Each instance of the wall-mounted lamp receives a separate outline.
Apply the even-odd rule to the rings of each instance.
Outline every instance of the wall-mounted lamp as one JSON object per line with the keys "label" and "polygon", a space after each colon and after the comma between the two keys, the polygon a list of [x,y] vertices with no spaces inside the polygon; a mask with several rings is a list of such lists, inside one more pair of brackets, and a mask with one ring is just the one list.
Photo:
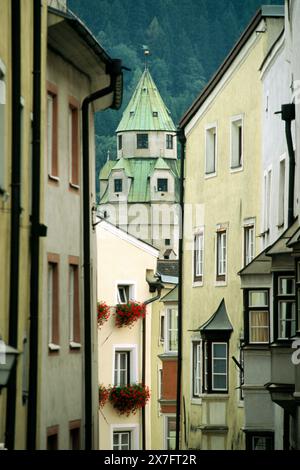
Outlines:
{"label": "wall-mounted lamp", "polygon": [[0,336],[0,394],[2,389],[2,388],[6,388],[9,380],[10,374],[15,364],[17,357],[19,353],[16,349],[8,345],[7,346]]}

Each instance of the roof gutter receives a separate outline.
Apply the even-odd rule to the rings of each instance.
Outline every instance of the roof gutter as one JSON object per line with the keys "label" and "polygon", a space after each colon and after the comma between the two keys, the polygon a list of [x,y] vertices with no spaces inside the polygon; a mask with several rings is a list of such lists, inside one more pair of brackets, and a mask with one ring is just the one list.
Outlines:
{"label": "roof gutter", "polygon": [[178,285],[178,354],[177,377],[177,386],[176,409],[177,410],[176,417],[176,450],[179,450],[180,446],[180,436],[181,402],[181,385],[182,363],[182,327],[183,305],[183,286],[182,282],[183,278],[183,247],[184,225],[184,196],[185,166],[185,157],[186,139],[183,127],[179,128],[177,133],[181,148],[181,157],[180,161],[181,165],[180,184],[180,198],[181,220],[181,230],[179,240],[179,262]]}
{"label": "roof gutter", "polygon": [[33,133],[32,142],[32,201],[31,224],[31,237],[30,241],[31,257],[30,288],[30,328],[29,351],[29,385],[28,404],[27,427],[27,450],[36,450],[37,424],[37,406],[38,384],[38,363],[39,339],[38,335],[39,321],[39,288],[40,256],[40,237],[46,236],[46,228],[40,224],[40,205],[41,183],[41,89],[42,19],[42,6],[40,0],[34,0],[33,9],[34,22],[33,47],[33,122],[32,129]]}
{"label": "roof gutter", "polygon": [[[142,384],[145,385],[146,375],[146,352],[147,348],[146,339],[146,319],[144,316],[142,324]],[[160,299],[162,290],[164,286],[159,282],[157,282],[151,286],[150,290],[157,290],[157,295],[145,301],[143,304],[148,305]],[[142,450],[146,450],[146,427],[145,406],[142,409]]]}
{"label": "roof gutter", "polygon": [[83,265],[84,275],[84,353],[85,387],[85,450],[92,450],[92,427],[93,423],[92,402],[92,320],[94,313],[91,309],[92,304],[91,301],[92,294],[91,287],[91,251],[90,244],[91,229],[90,196],[90,160],[89,137],[89,108],[91,103],[109,94],[114,93],[114,99],[110,108],[117,109],[121,106],[122,98],[122,66],[120,60],[114,60],[107,70],[111,77],[111,82],[109,86],[94,93],[85,98],[82,105],[82,143],[83,187],[83,251],[84,261]]}
{"label": "roof gutter", "polygon": [[288,228],[292,225],[295,219],[294,214],[294,198],[295,176],[295,155],[292,135],[291,124],[295,119],[295,103],[282,105],[281,111],[274,113],[277,114],[281,114],[282,120],[285,121],[285,127],[286,139],[289,157],[289,178],[288,201]]}
{"label": "roof gutter", "polygon": [[[20,103],[21,95],[21,7],[20,0],[11,0],[11,23],[12,63],[12,125],[11,148],[12,161],[11,182],[11,189],[12,193],[10,241],[10,280],[9,303],[9,325],[8,342],[13,348],[18,348],[18,330],[19,308],[19,267],[20,245],[20,216],[21,212],[20,201],[21,179],[21,107]],[[16,396],[17,378],[17,371],[16,366],[12,370],[8,386],[7,395],[6,430],[6,446],[9,450],[13,450],[15,445]]]}

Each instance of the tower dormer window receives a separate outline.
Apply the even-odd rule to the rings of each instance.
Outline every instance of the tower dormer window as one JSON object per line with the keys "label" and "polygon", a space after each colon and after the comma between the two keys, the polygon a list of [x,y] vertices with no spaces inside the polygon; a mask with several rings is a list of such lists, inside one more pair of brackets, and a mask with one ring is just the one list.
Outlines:
{"label": "tower dormer window", "polygon": [[173,149],[173,135],[171,134],[167,134],[166,137],[166,148],[169,149]]}
{"label": "tower dormer window", "polygon": [[137,149],[148,149],[149,143],[148,138],[148,134],[137,134]]}
{"label": "tower dormer window", "polygon": [[122,148],[122,135],[119,135],[118,138],[118,149],[121,150]]}
{"label": "tower dormer window", "polygon": [[160,192],[168,192],[168,179],[162,179],[160,177],[157,181],[157,191]]}
{"label": "tower dormer window", "polygon": [[123,183],[122,179],[115,179],[114,182],[114,192],[117,193],[121,193],[123,189],[123,184],[121,183]]}

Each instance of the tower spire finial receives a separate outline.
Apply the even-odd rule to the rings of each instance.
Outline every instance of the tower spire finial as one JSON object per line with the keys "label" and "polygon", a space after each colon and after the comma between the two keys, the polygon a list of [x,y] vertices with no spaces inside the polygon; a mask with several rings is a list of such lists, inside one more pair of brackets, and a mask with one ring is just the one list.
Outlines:
{"label": "tower spire finial", "polygon": [[143,45],[142,48],[143,46],[145,61],[145,70],[149,69],[148,68],[148,58],[150,54],[150,51],[147,45]]}

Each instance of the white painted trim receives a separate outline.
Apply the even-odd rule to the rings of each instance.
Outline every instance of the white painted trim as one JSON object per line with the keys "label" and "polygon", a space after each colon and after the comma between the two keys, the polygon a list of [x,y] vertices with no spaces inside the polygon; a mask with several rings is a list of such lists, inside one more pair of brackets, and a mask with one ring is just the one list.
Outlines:
{"label": "white painted trim", "polygon": [[127,423],[129,424],[111,424],[110,427],[110,432],[111,450],[113,450],[113,435],[114,431],[128,431],[132,433],[132,449],[130,450],[139,450],[139,424]]}
{"label": "white painted trim", "polygon": [[100,224],[96,227],[102,228],[107,231],[119,238],[133,245],[147,253],[156,258],[158,258],[159,254],[159,250],[147,244],[142,241],[118,228],[113,225],[108,223],[105,221],[101,220]]}
{"label": "white painted trim", "polygon": [[59,351],[61,349],[60,346],[53,343],[49,343],[48,346],[49,350],[52,351]]}
{"label": "white painted trim", "polygon": [[138,369],[138,355],[137,353],[138,349],[138,345],[136,344],[113,344],[112,370],[112,382],[110,383],[114,384],[114,380],[115,360],[115,353],[118,351],[126,351],[130,352],[130,379],[131,383],[135,383],[139,382]]}
{"label": "white painted trim", "polygon": [[[186,138],[197,123],[203,116],[207,111],[217,97],[222,91],[230,80],[237,69],[246,61],[247,57],[250,53],[256,44],[261,38],[261,35],[258,35],[255,30],[252,35],[241,51],[235,59],[233,63],[225,73],[222,78],[208,97],[198,110],[190,121],[185,128],[185,132]],[[262,19],[256,30],[260,30],[265,23],[266,22]]]}

